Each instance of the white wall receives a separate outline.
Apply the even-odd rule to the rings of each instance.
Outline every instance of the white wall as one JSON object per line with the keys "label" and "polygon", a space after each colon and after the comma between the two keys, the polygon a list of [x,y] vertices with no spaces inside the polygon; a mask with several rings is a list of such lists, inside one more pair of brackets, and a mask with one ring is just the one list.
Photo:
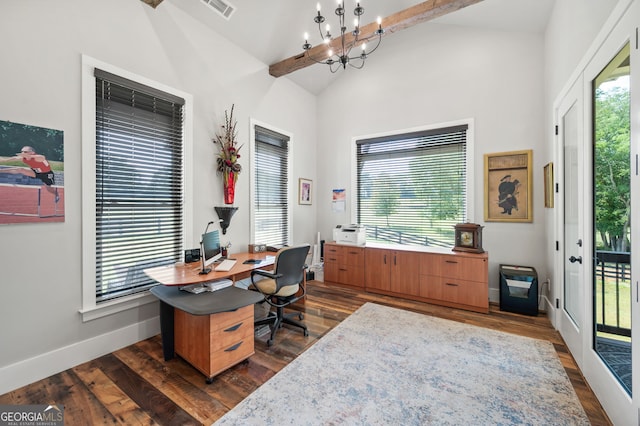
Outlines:
{"label": "white wall", "polygon": [[[200,233],[208,221],[217,219],[212,206],[222,204],[222,184],[215,172],[215,151],[211,140],[227,109],[235,102],[240,140],[248,143],[250,117],[291,133],[294,156],[291,191],[292,200],[296,201],[298,176],[317,180],[315,164],[306,160],[314,156],[316,141],[316,98],[285,79],[276,80],[268,75],[267,65],[257,61],[168,2],[155,9],[135,0],[60,0],[53,2],[30,0],[5,0],[0,5],[0,30],[2,66],[0,70],[0,120],[4,120],[63,130],[65,149],[65,194],[66,216],[64,223],[0,226],[0,394],[10,390],[30,377],[15,377],[17,372],[28,370],[34,380],[86,359],[157,332],[157,303],[85,323],[81,321],[81,196],[81,54],[85,55],[194,95],[194,149],[193,162],[194,197],[193,233]],[[249,181],[248,158],[244,159],[245,170],[239,178],[235,205],[240,209],[232,220],[227,236],[233,244],[232,251],[245,251],[249,240]],[[316,228],[315,216],[295,203],[293,233],[294,242],[312,242]],[[105,338],[123,329],[123,340]],[[102,343],[87,345],[93,339]],[[248,157],[248,144],[243,153]]]}
{"label": "white wall", "polygon": [[[346,188],[348,202],[354,195],[355,188],[351,187],[350,176],[351,167],[350,146],[353,137],[471,118],[475,122],[473,187],[475,199],[473,205],[474,215],[470,220],[483,225],[483,246],[489,253],[490,299],[498,300],[498,265],[502,263],[528,265],[546,271],[542,171],[547,154],[543,126],[544,122],[543,39],[541,34],[516,33],[432,24],[428,23],[392,35],[384,39],[378,51],[370,57],[363,70],[349,70],[318,97],[318,145],[318,174],[324,178],[318,187],[318,225],[323,238],[330,240],[332,228],[337,224],[352,222],[352,212],[350,208],[343,214],[331,213],[331,188]],[[484,154],[524,149],[533,149],[533,222],[524,224],[484,222]]]}

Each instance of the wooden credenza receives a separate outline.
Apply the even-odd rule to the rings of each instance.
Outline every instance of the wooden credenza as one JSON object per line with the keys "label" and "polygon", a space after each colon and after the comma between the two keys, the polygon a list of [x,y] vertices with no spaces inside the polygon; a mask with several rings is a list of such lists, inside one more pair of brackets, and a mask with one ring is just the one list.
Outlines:
{"label": "wooden credenza", "polygon": [[204,374],[210,381],[217,374],[246,359],[254,354],[254,305],[249,305],[230,312],[224,312],[207,315],[192,315],[176,308],[174,315],[175,341],[175,352]]}
{"label": "wooden credenza", "polygon": [[[449,249],[425,247],[397,246],[373,243],[368,243],[366,247],[356,247],[327,243],[325,247],[325,266],[324,277],[325,281],[349,285],[362,288],[369,292],[384,294],[485,313],[489,312],[488,287],[488,253],[479,253],[454,252]],[[357,270],[356,265],[363,269],[362,279],[358,278],[349,283],[350,276],[345,272]],[[340,267],[344,269],[342,275]]]}

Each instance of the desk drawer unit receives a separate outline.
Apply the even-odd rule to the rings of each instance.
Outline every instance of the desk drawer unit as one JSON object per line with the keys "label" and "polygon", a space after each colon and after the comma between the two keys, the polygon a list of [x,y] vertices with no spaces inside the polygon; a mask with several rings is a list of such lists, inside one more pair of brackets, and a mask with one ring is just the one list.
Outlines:
{"label": "desk drawer unit", "polygon": [[190,315],[176,308],[174,315],[175,339],[175,352],[208,377],[209,379],[254,354],[253,304],[233,311],[201,316]]}
{"label": "desk drawer unit", "polygon": [[324,245],[324,280],[327,282],[334,282],[360,288],[364,288],[364,248],[355,246],[341,245],[330,243]]}

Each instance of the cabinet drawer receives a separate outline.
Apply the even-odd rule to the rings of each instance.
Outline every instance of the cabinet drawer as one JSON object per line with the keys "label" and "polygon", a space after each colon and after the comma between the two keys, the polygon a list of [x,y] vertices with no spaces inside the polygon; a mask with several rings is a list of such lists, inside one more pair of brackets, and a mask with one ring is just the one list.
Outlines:
{"label": "cabinet drawer", "polygon": [[239,362],[251,356],[254,352],[254,338],[252,334],[249,338],[231,344],[215,352],[211,352],[210,365],[210,371],[209,375],[213,376]]}
{"label": "cabinet drawer", "polygon": [[444,277],[421,276],[421,296],[428,298],[446,302],[484,308],[488,308],[488,289],[486,284],[476,281],[470,281],[455,279]]}
{"label": "cabinet drawer", "polygon": [[333,244],[329,245],[325,245],[324,254],[324,263],[337,263],[341,265],[360,266],[364,266],[364,248],[360,247],[344,245],[338,245]]}
{"label": "cabinet drawer", "polygon": [[359,266],[338,266],[338,281],[336,281],[340,283],[358,287],[364,287],[364,268]]}
{"label": "cabinet drawer", "polygon": [[324,267],[324,281],[339,283],[359,287],[364,287],[364,267],[342,265],[335,263],[325,264]]}
{"label": "cabinet drawer", "polygon": [[440,276],[455,279],[472,281],[487,282],[487,264],[486,259],[478,259],[454,256],[441,256],[441,263],[440,261],[441,271]]}
{"label": "cabinet drawer", "polygon": [[211,332],[232,326],[238,323],[244,318],[253,318],[254,309],[253,305],[249,305],[238,309],[234,311],[224,312],[213,314],[209,316],[210,324],[210,328],[209,328]]}
{"label": "cabinet drawer", "polygon": [[229,326],[215,331],[212,331],[210,337],[210,350],[212,353],[219,350],[230,347],[235,343],[252,338],[254,330],[253,325],[254,315],[244,318]]}
{"label": "cabinet drawer", "polygon": [[340,264],[345,265],[360,267],[364,267],[364,261],[365,263],[364,254],[364,248],[345,246],[340,248],[341,250]]}

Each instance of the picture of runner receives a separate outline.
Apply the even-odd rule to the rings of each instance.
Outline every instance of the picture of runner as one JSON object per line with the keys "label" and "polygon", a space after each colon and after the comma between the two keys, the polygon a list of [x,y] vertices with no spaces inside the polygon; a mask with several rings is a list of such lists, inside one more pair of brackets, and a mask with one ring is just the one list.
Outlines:
{"label": "picture of runner", "polygon": [[32,125],[0,120],[0,224],[65,222],[65,214],[64,131]]}
{"label": "picture of runner", "polygon": [[0,169],[0,173],[20,174],[41,180],[46,186],[47,191],[54,194],[56,204],[60,199],[57,188],[53,188],[56,179],[49,163],[44,155],[37,154],[33,147],[29,146],[23,146],[21,152],[16,154],[15,157],[0,159],[0,164],[15,160],[20,160],[29,167],[18,167],[4,168]]}

